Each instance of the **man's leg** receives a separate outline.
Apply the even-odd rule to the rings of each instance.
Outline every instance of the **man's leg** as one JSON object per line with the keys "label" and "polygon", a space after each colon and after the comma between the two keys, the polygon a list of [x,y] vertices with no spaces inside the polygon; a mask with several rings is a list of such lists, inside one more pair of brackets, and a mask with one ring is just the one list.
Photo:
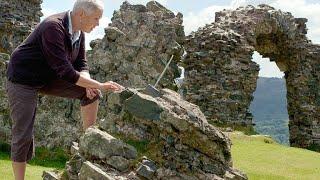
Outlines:
{"label": "man's leg", "polygon": [[14,175],[16,180],[24,180],[26,166],[26,162],[14,162],[13,160],[12,164]]}
{"label": "man's leg", "polygon": [[97,100],[92,103],[84,106],[81,106],[81,112],[83,124],[83,130],[85,130],[89,127],[91,126],[96,122],[98,109],[99,101],[100,100]]}
{"label": "man's leg", "polygon": [[23,180],[24,178],[26,167],[26,162],[32,158],[34,154],[34,147],[33,128],[36,110],[37,98],[37,90],[32,87],[8,82],[7,85],[7,91],[9,103],[10,110],[10,114],[12,119],[12,131],[11,152],[11,156],[13,171],[16,180]]}
{"label": "man's leg", "polygon": [[84,88],[60,79],[57,79],[52,82],[39,90],[42,94],[50,95],[68,98],[75,99],[79,99],[81,103],[81,113],[83,125],[83,129],[85,130],[96,122],[97,115],[99,102],[99,95],[96,95],[93,99],[89,99],[86,95],[86,88]]}

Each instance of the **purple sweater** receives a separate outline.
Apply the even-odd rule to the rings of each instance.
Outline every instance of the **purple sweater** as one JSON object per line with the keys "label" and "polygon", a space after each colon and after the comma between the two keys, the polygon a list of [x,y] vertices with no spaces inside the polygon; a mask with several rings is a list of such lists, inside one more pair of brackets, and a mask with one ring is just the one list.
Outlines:
{"label": "purple sweater", "polygon": [[65,80],[73,84],[77,82],[80,76],[79,71],[88,71],[88,67],[85,55],[85,41],[84,34],[82,31],[79,39],[72,45],[68,28],[68,16],[67,12],[56,14],[47,18],[37,25],[34,31],[28,36],[26,40],[15,49],[11,56],[8,68],[7,75],[8,79],[13,82],[27,85],[36,86],[48,84],[51,80],[58,78]]}

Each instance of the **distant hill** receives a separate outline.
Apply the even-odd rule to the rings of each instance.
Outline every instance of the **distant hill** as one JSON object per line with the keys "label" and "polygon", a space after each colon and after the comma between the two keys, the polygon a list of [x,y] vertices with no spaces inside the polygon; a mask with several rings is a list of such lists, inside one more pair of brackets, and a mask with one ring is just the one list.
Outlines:
{"label": "distant hill", "polygon": [[255,128],[258,133],[270,135],[272,137],[278,142],[282,144],[289,144],[288,119],[286,92],[285,78],[273,78],[259,77],[257,84],[257,88],[254,94],[254,99],[250,106],[250,110],[254,117],[254,123],[256,124]]}

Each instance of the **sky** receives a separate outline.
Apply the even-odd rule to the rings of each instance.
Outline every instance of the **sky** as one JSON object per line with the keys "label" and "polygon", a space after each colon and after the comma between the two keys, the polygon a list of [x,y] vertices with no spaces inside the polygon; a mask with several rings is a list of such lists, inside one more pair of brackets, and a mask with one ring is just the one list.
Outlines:
{"label": "sky", "polygon": [[[180,12],[184,15],[183,20],[186,35],[193,31],[196,31],[198,28],[210,23],[214,22],[215,12],[225,9],[235,9],[240,6],[251,5],[257,5],[262,3],[271,5],[275,8],[285,12],[291,12],[294,17],[302,17],[308,19],[307,25],[308,29],[307,37],[315,44],[320,44],[320,0],[159,0],[157,1],[175,13]],[[86,34],[86,48],[90,50],[89,43],[90,41],[104,36],[104,29],[111,22],[111,18],[114,11],[119,9],[124,0],[103,0],[105,8],[103,16],[100,22],[100,26],[95,28],[90,34]],[[255,52],[253,56],[253,61],[257,62],[260,67],[259,76],[264,77],[283,77],[283,72],[281,72],[274,62],[270,62],[268,58],[262,58],[259,53]],[[42,7],[42,11],[44,15],[42,19],[50,15],[60,12],[72,9],[75,0],[43,0]],[[127,0],[132,4],[146,4],[150,0]]]}

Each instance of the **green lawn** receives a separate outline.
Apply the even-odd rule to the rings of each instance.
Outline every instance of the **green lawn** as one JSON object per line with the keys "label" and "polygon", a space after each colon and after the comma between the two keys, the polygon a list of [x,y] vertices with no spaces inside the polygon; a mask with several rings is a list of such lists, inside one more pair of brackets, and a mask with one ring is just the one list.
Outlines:
{"label": "green lawn", "polygon": [[232,147],[232,156],[235,168],[241,170],[247,174],[249,179],[256,180],[254,179],[261,180],[263,179],[268,180],[279,180],[286,179],[295,180],[293,179],[302,180],[320,180],[320,154],[312,151],[280,145],[270,139],[263,136],[247,136],[238,132],[230,135],[233,144]]}
{"label": "green lawn", "polygon": [[[34,165],[29,165],[28,163],[26,173],[26,180],[42,180],[42,174],[44,170],[52,170],[56,168],[53,168],[45,167]],[[0,162],[0,175],[1,173],[0,179],[7,180],[14,180],[13,175],[11,164],[11,161],[7,158],[8,156],[4,157],[6,158],[4,160],[2,155],[1,157]]]}
{"label": "green lawn", "polygon": [[[26,173],[26,180],[42,180],[42,175],[43,171],[48,170],[62,170],[64,167],[65,163],[69,157],[67,156],[63,150],[59,149],[50,150],[42,148],[37,148],[36,151],[36,156],[33,160],[28,163]],[[2,143],[0,141],[0,180],[12,180],[14,179],[12,169],[11,162],[9,158],[8,147]]]}

